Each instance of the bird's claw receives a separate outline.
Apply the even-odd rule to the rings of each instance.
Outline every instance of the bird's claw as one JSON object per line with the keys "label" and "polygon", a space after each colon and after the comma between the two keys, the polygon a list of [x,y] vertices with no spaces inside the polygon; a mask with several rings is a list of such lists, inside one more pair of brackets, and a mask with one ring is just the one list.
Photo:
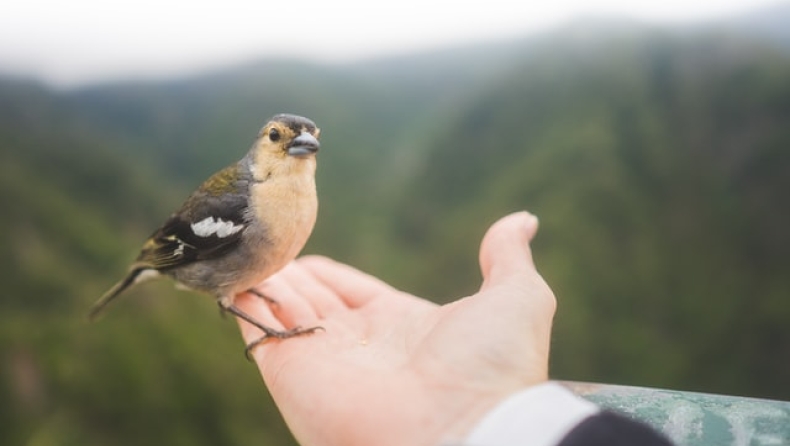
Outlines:
{"label": "bird's claw", "polygon": [[288,330],[277,330],[266,327],[258,327],[265,331],[264,335],[246,345],[244,353],[248,361],[253,361],[252,352],[257,346],[273,338],[276,339],[287,339],[293,337],[311,334],[319,330],[324,330],[324,328],[320,326],[311,327],[306,329],[297,326]]}
{"label": "bird's claw", "polygon": [[278,330],[263,324],[250,315],[235,306],[232,302],[227,304],[225,300],[219,299],[220,306],[226,311],[250,323],[264,332],[263,336],[248,344],[245,348],[245,355],[249,361],[252,359],[250,352],[257,346],[271,338],[280,339],[284,339],[313,333],[318,330],[324,330],[323,327],[317,326],[304,329],[298,326],[287,330]]}

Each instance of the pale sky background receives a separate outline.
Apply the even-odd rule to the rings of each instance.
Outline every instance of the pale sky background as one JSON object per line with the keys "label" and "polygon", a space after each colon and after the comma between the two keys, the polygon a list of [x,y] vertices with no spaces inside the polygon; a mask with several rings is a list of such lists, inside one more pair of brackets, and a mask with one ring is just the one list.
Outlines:
{"label": "pale sky background", "polygon": [[4,0],[0,5],[0,73],[35,77],[57,86],[70,86],[117,79],[168,77],[268,56],[282,56],[309,61],[340,62],[376,56],[413,52],[468,43],[520,37],[547,30],[581,16],[629,18],[651,23],[681,23],[725,18],[780,2],[776,0],[588,0],[553,0],[542,2],[523,0],[366,0],[207,1],[197,0]]}

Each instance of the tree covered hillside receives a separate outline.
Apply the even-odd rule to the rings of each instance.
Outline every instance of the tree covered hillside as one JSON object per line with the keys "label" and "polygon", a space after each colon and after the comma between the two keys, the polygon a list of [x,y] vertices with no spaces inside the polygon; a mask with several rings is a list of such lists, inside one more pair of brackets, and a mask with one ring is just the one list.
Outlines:
{"label": "tree covered hillside", "polygon": [[394,229],[414,258],[427,257],[415,285],[429,293],[470,292],[476,287],[475,243],[487,224],[506,211],[525,208],[541,217],[542,228],[535,243],[538,266],[555,289],[560,302],[555,341],[555,376],[676,387],[718,392],[788,398],[783,384],[790,369],[790,332],[783,321],[790,320],[790,282],[788,278],[790,162],[790,64],[787,55],[754,43],[719,34],[692,39],[653,34],[634,38],[570,39],[526,57],[507,77],[470,103],[429,147],[427,161],[407,189]]}

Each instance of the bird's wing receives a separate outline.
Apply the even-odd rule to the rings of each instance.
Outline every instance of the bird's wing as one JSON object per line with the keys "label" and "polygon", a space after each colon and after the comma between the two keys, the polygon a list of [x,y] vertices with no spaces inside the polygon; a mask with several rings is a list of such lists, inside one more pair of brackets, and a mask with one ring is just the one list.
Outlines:
{"label": "bird's wing", "polygon": [[201,260],[216,258],[234,249],[240,241],[247,224],[246,215],[249,203],[247,190],[248,182],[238,178],[238,167],[234,165],[219,172],[210,178],[194,193],[186,201],[179,212],[172,215],[149,239],[144,245],[138,258],[138,263],[159,270],[165,270]]}

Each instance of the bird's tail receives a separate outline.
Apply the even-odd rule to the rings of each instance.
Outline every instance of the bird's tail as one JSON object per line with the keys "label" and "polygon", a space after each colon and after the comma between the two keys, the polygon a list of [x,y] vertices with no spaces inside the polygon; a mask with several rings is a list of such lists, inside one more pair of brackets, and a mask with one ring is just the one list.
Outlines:
{"label": "bird's tail", "polygon": [[158,271],[145,267],[135,267],[122,280],[117,283],[102,296],[94,304],[91,308],[88,314],[88,321],[94,321],[100,315],[106,306],[130,286],[158,275]]}

